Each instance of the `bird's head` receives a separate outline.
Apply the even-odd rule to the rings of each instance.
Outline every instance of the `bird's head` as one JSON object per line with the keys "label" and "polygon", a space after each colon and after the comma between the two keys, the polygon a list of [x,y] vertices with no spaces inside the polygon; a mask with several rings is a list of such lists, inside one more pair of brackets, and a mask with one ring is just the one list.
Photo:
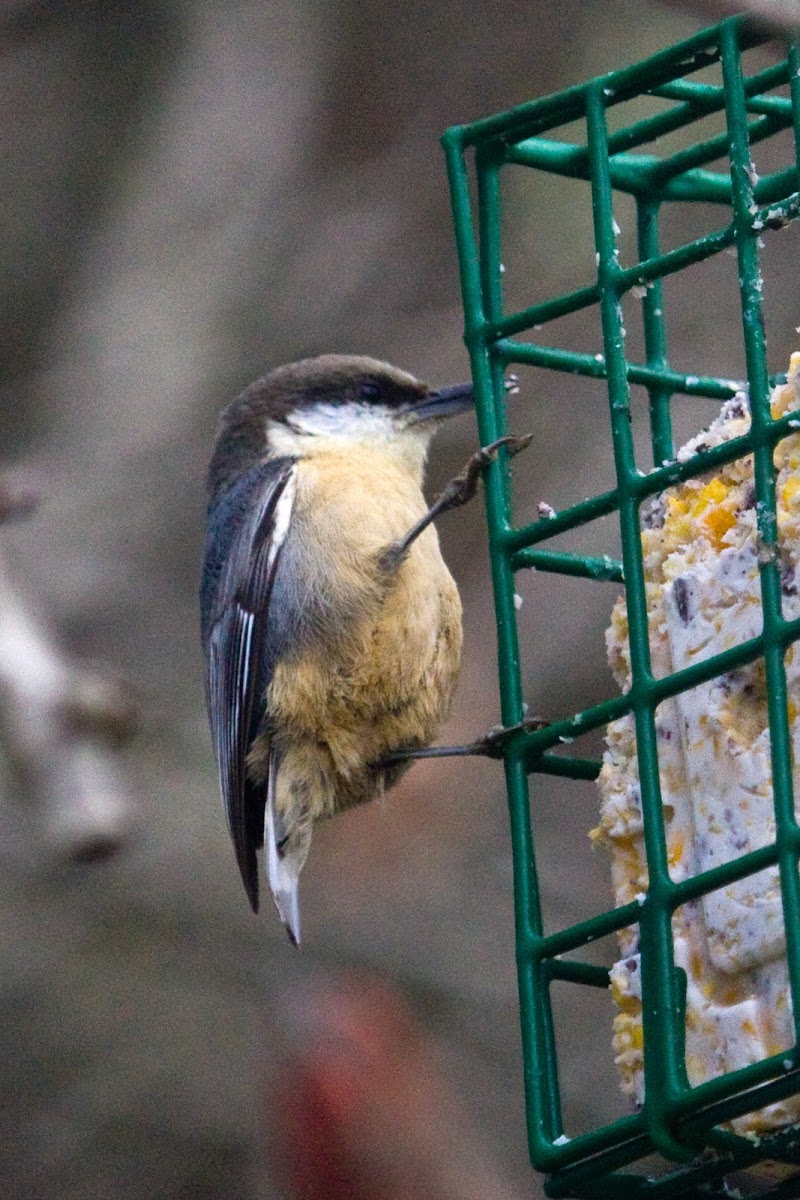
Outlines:
{"label": "bird's head", "polygon": [[272,455],[310,455],[324,448],[365,445],[397,451],[422,468],[429,441],[442,419],[468,410],[474,402],[471,383],[435,390],[409,374],[381,361],[364,356],[330,354],[306,359],[277,368],[251,385],[223,411],[209,478],[212,493],[218,492],[245,471]]}

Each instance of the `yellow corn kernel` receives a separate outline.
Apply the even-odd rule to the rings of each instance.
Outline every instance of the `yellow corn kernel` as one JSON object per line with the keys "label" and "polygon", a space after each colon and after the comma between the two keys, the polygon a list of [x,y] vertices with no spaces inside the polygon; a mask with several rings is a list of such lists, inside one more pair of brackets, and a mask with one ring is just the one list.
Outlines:
{"label": "yellow corn kernel", "polygon": [[725,534],[735,525],[736,519],[734,512],[726,507],[719,506],[711,508],[703,514],[702,521],[709,532],[715,545],[719,547]]}
{"label": "yellow corn kernel", "polygon": [[723,537],[735,523],[735,514],[731,506],[721,507],[729,495],[732,488],[719,477],[715,477],[693,494],[693,498],[669,499],[668,504],[668,519],[674,523],[674,528],[670,531],[679,539],[688,540],[696,534],[691,525],[692,520],[700,520],[705,527],[713,543],[719,546]]}
{"label": "yellow corn kernel", "polygon": [[711,505],[720,504],[727,496],[730,490],[729,486],[719,477],[715,477],[702,487],[691,506],[693,515],[698,515]]}
{"label": "yellow corn kernel", "polygon": [[677,495],[672,495],[667,497],[668,516],[676,519],[689,512],[689,504],[684,498]]}
{"label": "yellow corn kernel", "polygon": [[796,476],[790,476],[785,482],[781,490],[781,500],[786,507],[790,506],[800,491],[800,479]]}
{"label": "yellow corn kernel", "polygon": [[680,863],[684,854],[685,844],[683,836],[677,836],[668,849],[668,859],[669,865],[673,867]]}

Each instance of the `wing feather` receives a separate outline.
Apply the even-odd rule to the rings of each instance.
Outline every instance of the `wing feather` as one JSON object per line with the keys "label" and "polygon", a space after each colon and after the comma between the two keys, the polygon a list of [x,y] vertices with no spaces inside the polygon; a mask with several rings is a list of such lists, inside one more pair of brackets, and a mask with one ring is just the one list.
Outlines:
{"label": "wing feather", "polygon": [[256,789],[247,777],[246,758],[263,718],[263,698],[274,665],[269,660],[268,609],[281,549],[290,527],[296,482],[296,467],[292,458],[268,462],[248,473],[210,510],[201,602],[206,663],[206,689],[213,744],[219,772],[220,789],[240,871],[252,908],[258,908],[258,873],[256,851],[263,836],[264,788]]}

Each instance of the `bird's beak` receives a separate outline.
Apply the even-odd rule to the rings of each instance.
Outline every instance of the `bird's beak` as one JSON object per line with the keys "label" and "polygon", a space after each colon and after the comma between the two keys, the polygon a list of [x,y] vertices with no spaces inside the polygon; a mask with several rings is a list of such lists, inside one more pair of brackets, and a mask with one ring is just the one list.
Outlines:
{"label": "bird's beak", "polygon": [[410,422],[414,423],[443,418],[465,412],[473,406],[474,402],[473,386],[471,382],[448,387],[430,393],[409,407],[408,414]]}

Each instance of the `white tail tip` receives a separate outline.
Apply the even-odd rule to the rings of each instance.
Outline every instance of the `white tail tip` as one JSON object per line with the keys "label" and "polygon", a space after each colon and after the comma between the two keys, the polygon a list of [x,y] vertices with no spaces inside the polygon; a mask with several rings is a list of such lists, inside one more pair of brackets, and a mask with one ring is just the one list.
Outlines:
{"label": "white tail tip", "polygon": [[300,920],[297,881],[296,879],[289,890],[279,890],[272,886],[273,898],[290,940],[295,946],[300,946],[301,940]]}
{"label": "white tail tip", "polygon": [[266,859],[267,878],[278,912],[292,943],[298,947],[301,942],[300,918],[298,890],[299,873],[301,866],[291,854],[281,854],[278,847],[274,806],[274,770],[270,767],[267,801],[265,809],[265,819],[264,840]]}

